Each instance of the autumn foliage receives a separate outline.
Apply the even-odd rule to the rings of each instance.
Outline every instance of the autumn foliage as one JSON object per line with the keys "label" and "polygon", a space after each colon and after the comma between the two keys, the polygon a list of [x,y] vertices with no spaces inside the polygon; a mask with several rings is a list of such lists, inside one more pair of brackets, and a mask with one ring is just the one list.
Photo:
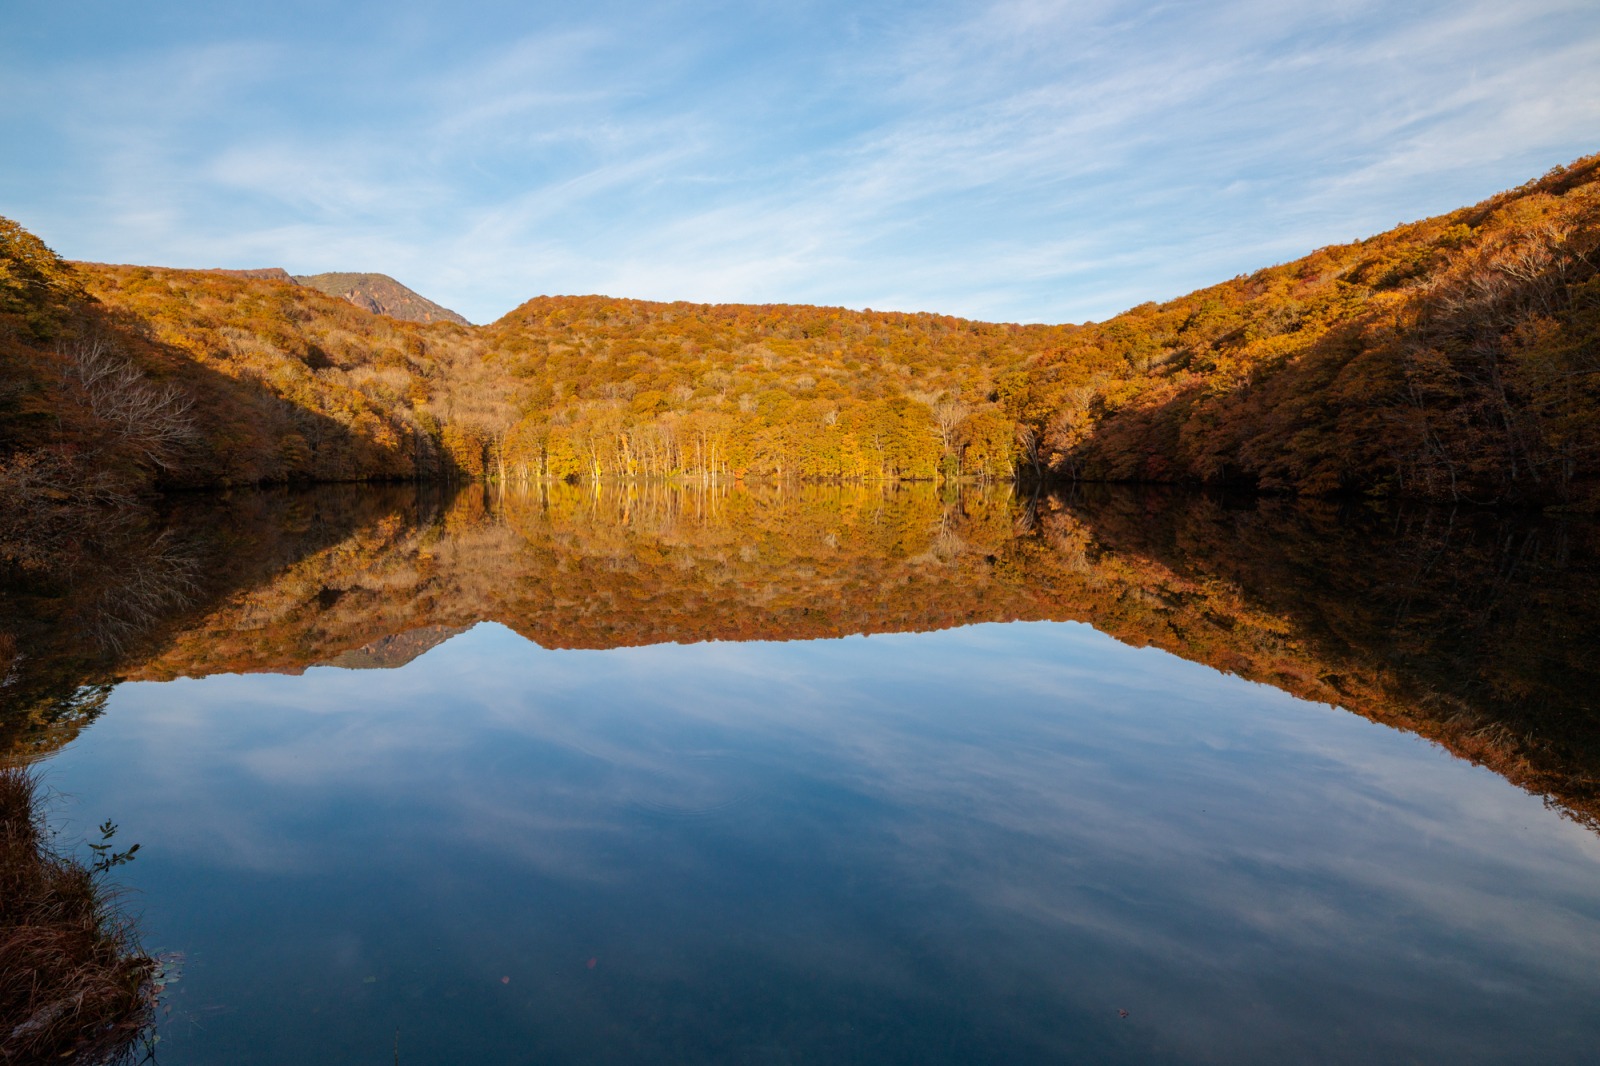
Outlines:
{"label": "autumn foliage", "polygon": [[1194,483],[1309,495],[1362,494],[1577,507],[1598,506],[1600,447],[1600,157],[1590,157],[1481,204],[1080,327],[989,324],[942,316],[780,305],[664,304],[596,296],[535,298],[489,326],[399,321],[273,276],[65,263],[13,222],[0,223],[0,487],[8,500],[104,501],[154,488],[313,480],[472,479],[509,483],[658,479],[712,485],[741,481],[1089,480]]}
{"label": "autumn foliage", "polygon": [[1012,474],[1014,423],[998,403],[997,372],[1049,348],[1062,329],[978,323],[944,316],[788,306],[662,304],[592,297],[532,300],[485,330],[487,358],[524,386],[521,417],[512,430],[504,462],[515,479],[671,476],[711,482],[743,477],[818,480],[932,480],[941,477],[1001,478]]}
{"label": "autumn foliage", "polygon": [[1481,204],[1254,273],[1165,304],[1140,306],[1103,324],[1080,327],[1061,350],[1031,360],[1001,385],[1008,409],[1040,434],[1045,468],[1058,475],[1090,480],[1190,482],[1319,495],[1347,492],[1476,501],[1597,506],[1600,440],[1600,157],[1590,157]]}

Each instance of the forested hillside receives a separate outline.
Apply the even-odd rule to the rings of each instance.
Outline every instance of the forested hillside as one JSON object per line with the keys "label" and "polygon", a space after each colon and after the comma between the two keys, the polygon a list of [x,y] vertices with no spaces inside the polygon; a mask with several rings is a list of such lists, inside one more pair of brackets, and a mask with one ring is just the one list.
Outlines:
{"label": "forested hillside", "polygon": [[445,470],[436,430],[408,399],[412,371],[437,377],[438,365],[406,327],[295,284],[211,273],[68,265],[13,222],[0,221],[0,556],[22,565],[47,565],[78,542],[71,533],[155,489],[289,481],[427,477]]}
{"label": "forested hillside", "polygon": [[1590,157],[1487,202],[1217,285],[1166,304],[1140,306],[1105,323],[1076,330],[1070,342],[1004,380],[1006,409],[1041,439],[1036,460],[1044,472],[1090,480],[1228,483],[1308,494],[1352,491],[1483,502],[1596,503],[1600,430],[1600,157]]}
{"label": "forested hillside", "polygon": [[1583,507],[1600,507],[1600,157],[1590,157],[1482,204],[1259,271],[1167,303],[1143,305],[1104,323],[1075,326],[992,325],[943,316],[791,306],[664,304],[603,297],[537,297],[489,326],[395,320],[267,272],[219,272],[65,263],[14,222],[0,222],[0,497],[69,506],[130,497],[151,488],[308,480],[475,478],[528,483],[552,479],[794,480],[1065,479],[1223,484],[1312,495],[1350,493]]}
{"label": "forested hillside", "polygon": [[997,401],[1000,374],[1058,346],[1068,328],[987,324],[931,314],[901,314],[813,307],[669,304],[583,297],[534,299],[484,330],[486,356],[513,380],[524,383],[523,417],[509,433],[504,461],[513,477],[683,475],[691,478],[932,479],[939,476],[1008,477],[1013,472],[1014,420]]}
{"label": "forested hillside", "polygon": [[850,479],[1030,475],[1035,478],[1223,484],[1315,495],[1348,492],[1474,501],[1596,506],[1600,483],[1600,157],[1591,157],[1482,204],[1257,272],[1161,305],[1145,304],[1102,324],[1053,327],[990,325],[940,317],[793,307],[712,307],[587,298],[533,300],[483,331],[486,357],[523,385],[521,418],[494,453],[506,478],[747,475]]}

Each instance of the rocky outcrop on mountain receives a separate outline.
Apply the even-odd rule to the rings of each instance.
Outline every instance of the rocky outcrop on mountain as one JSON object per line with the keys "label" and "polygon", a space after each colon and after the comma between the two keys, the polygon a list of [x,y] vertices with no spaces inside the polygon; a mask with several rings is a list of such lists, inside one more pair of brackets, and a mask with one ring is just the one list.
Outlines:
{"label": "rocky outcrop on mountain", "polygon": [[212,272],[239,278],[275,280],[295,284],[295,279],[283,268],[277,267],[269,268],[235,269],[214,268]]}
{"label": "rocky outcrop on mountain", "polygon": [[464,317],[425,298],[385,274],[334,272],[292,278],[297,283],[343,299],[366,310],[401,320],[427,323],[450,322],[462,325],[470,324]]}
{"label": "rocky outcrop on mountain", "polygon": [[348,669],[391,669],[406,665],[424,653],[471,627],[431,625],[384,637],[326,660],[324,665]]}
{"label": "rocky outcrop on mountain", "polygon": [[460,325],[471,325],[464,317],[427,299],[387,275],[376,273],[333,272],[314,275],[292,275],[282,267],[241,269],[214,268],[208,272],[238,278],[277,281],[303,286],[343,300],[370,313],[381,314],[403,321],[423,323],[448,322]]}

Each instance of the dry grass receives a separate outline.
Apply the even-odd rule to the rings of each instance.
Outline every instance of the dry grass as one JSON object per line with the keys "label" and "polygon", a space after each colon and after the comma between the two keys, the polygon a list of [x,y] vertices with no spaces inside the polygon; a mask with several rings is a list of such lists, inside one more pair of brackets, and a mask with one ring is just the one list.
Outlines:
{"label": "dry grass", "polygon": [[118,909],[113,892],[88,866],[55,850],[42,825],[39,782],[24,769],[0,768],[0,1064],[60,1063],[75,1066],[131,1062],[156,1011],[158,964],[140,949],[130,919]]}

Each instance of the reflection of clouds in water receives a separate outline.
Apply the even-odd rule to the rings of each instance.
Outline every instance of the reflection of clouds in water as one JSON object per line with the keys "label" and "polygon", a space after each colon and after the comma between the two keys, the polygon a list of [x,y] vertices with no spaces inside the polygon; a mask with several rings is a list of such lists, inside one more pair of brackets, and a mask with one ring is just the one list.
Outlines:
{"label": "reflection of clouds in water", "polygon": [[[1482,827],[1523,825],[1542,843],[1561,842],[1575,857],[1600,855],[1592,837],[1558,822],[1486,771],[1422,753],[1425,742],[1151,650],[1131,650],[1076,624],[1041,623],[796,644],[711,644],[586,652],[542,652],[496,624],[481,626],[401,671],[355,672],[318,668],[301,677],[258,675],[123,686],[102,729],[128,719],[128,742],[147,747],[158,762],[169,745],[224,761],[280,788],[399,786],[414,771],[480,792],[488,785],[609,797],[603,783],[710,791],[742,765],[738,755],[781,761],[902,806],[940,813],[981,811],[982,823],[1025,835],[1089,837],[1102,854],[1145,854],[1154,841],[1126,830],[1130,814],[1160,811],[1175,831],[1158,843],[1168,856],[1205,852],[1197,831],[1215,832],[1215,818],[1183,807],[1160,808],[1159,798],[1220,785],[1238,805],[1227,816],[1241,829],[1237,846],[1262,858],[1295,853],[1297,841],[1272,839],[1268,829],[1294,810],[1325,829],[1353,819],[1383,818],[1407,837],[1469,850],[1515,842],[1484,840]],[[514,754],[507,744],[531,745],[605,767],[563,788],[564,775],[524,779],[497,772]]]}
{"label": "reflection of clouds in water", "polygon": [[[1088,982],[1102,995],[1160,1003],[1166,1031],[1189,1048],[1228,1046],[1219,1005],[1273,972],[1286,984],[1323,982],[1324,1010],[1414,1001],[1416,977],[1444,964],[1452,982],[1517,999],[1563,979],[1583,988],[1600,945],[1592,898],[1600,844],[1507,784],[1411,736],[1153,651],[1126,648],[1082,625],[1042,623],[792,644],[710,644],[585,652],[541,651],[500,626],[482,625],[395,672],[312,669],[303,677],[225,677],[118,689],[112,712],[69,757],[117,748],[161,784],[136,801],[146,822],[182,825],[182,836],[160,843],[189,862],[288,873],[337,863],[345,835],[306,830],[332,817],[375,829],[362,860],[400,869],[470,851],[540,878],[620,893],[688,888],[717,899],[726,922],[685,928],[807,972],[910,994],[919,979],[906,958],[873,950],[881,935],[926,936],[928,952],[961,951],[987,937],[994,954],[948,960],[981,984]],[[728,862],[764,862],[860,904],[860,927],[787,898],[765,902],[737,897]],[[1287,1018],[1262,1017],[1259,1040],[1293,1043]],[[748,937],[776,912],[789,924],[771,944]],[[1072,974],[1058,973],[1065,944],[1075,952]]]}

